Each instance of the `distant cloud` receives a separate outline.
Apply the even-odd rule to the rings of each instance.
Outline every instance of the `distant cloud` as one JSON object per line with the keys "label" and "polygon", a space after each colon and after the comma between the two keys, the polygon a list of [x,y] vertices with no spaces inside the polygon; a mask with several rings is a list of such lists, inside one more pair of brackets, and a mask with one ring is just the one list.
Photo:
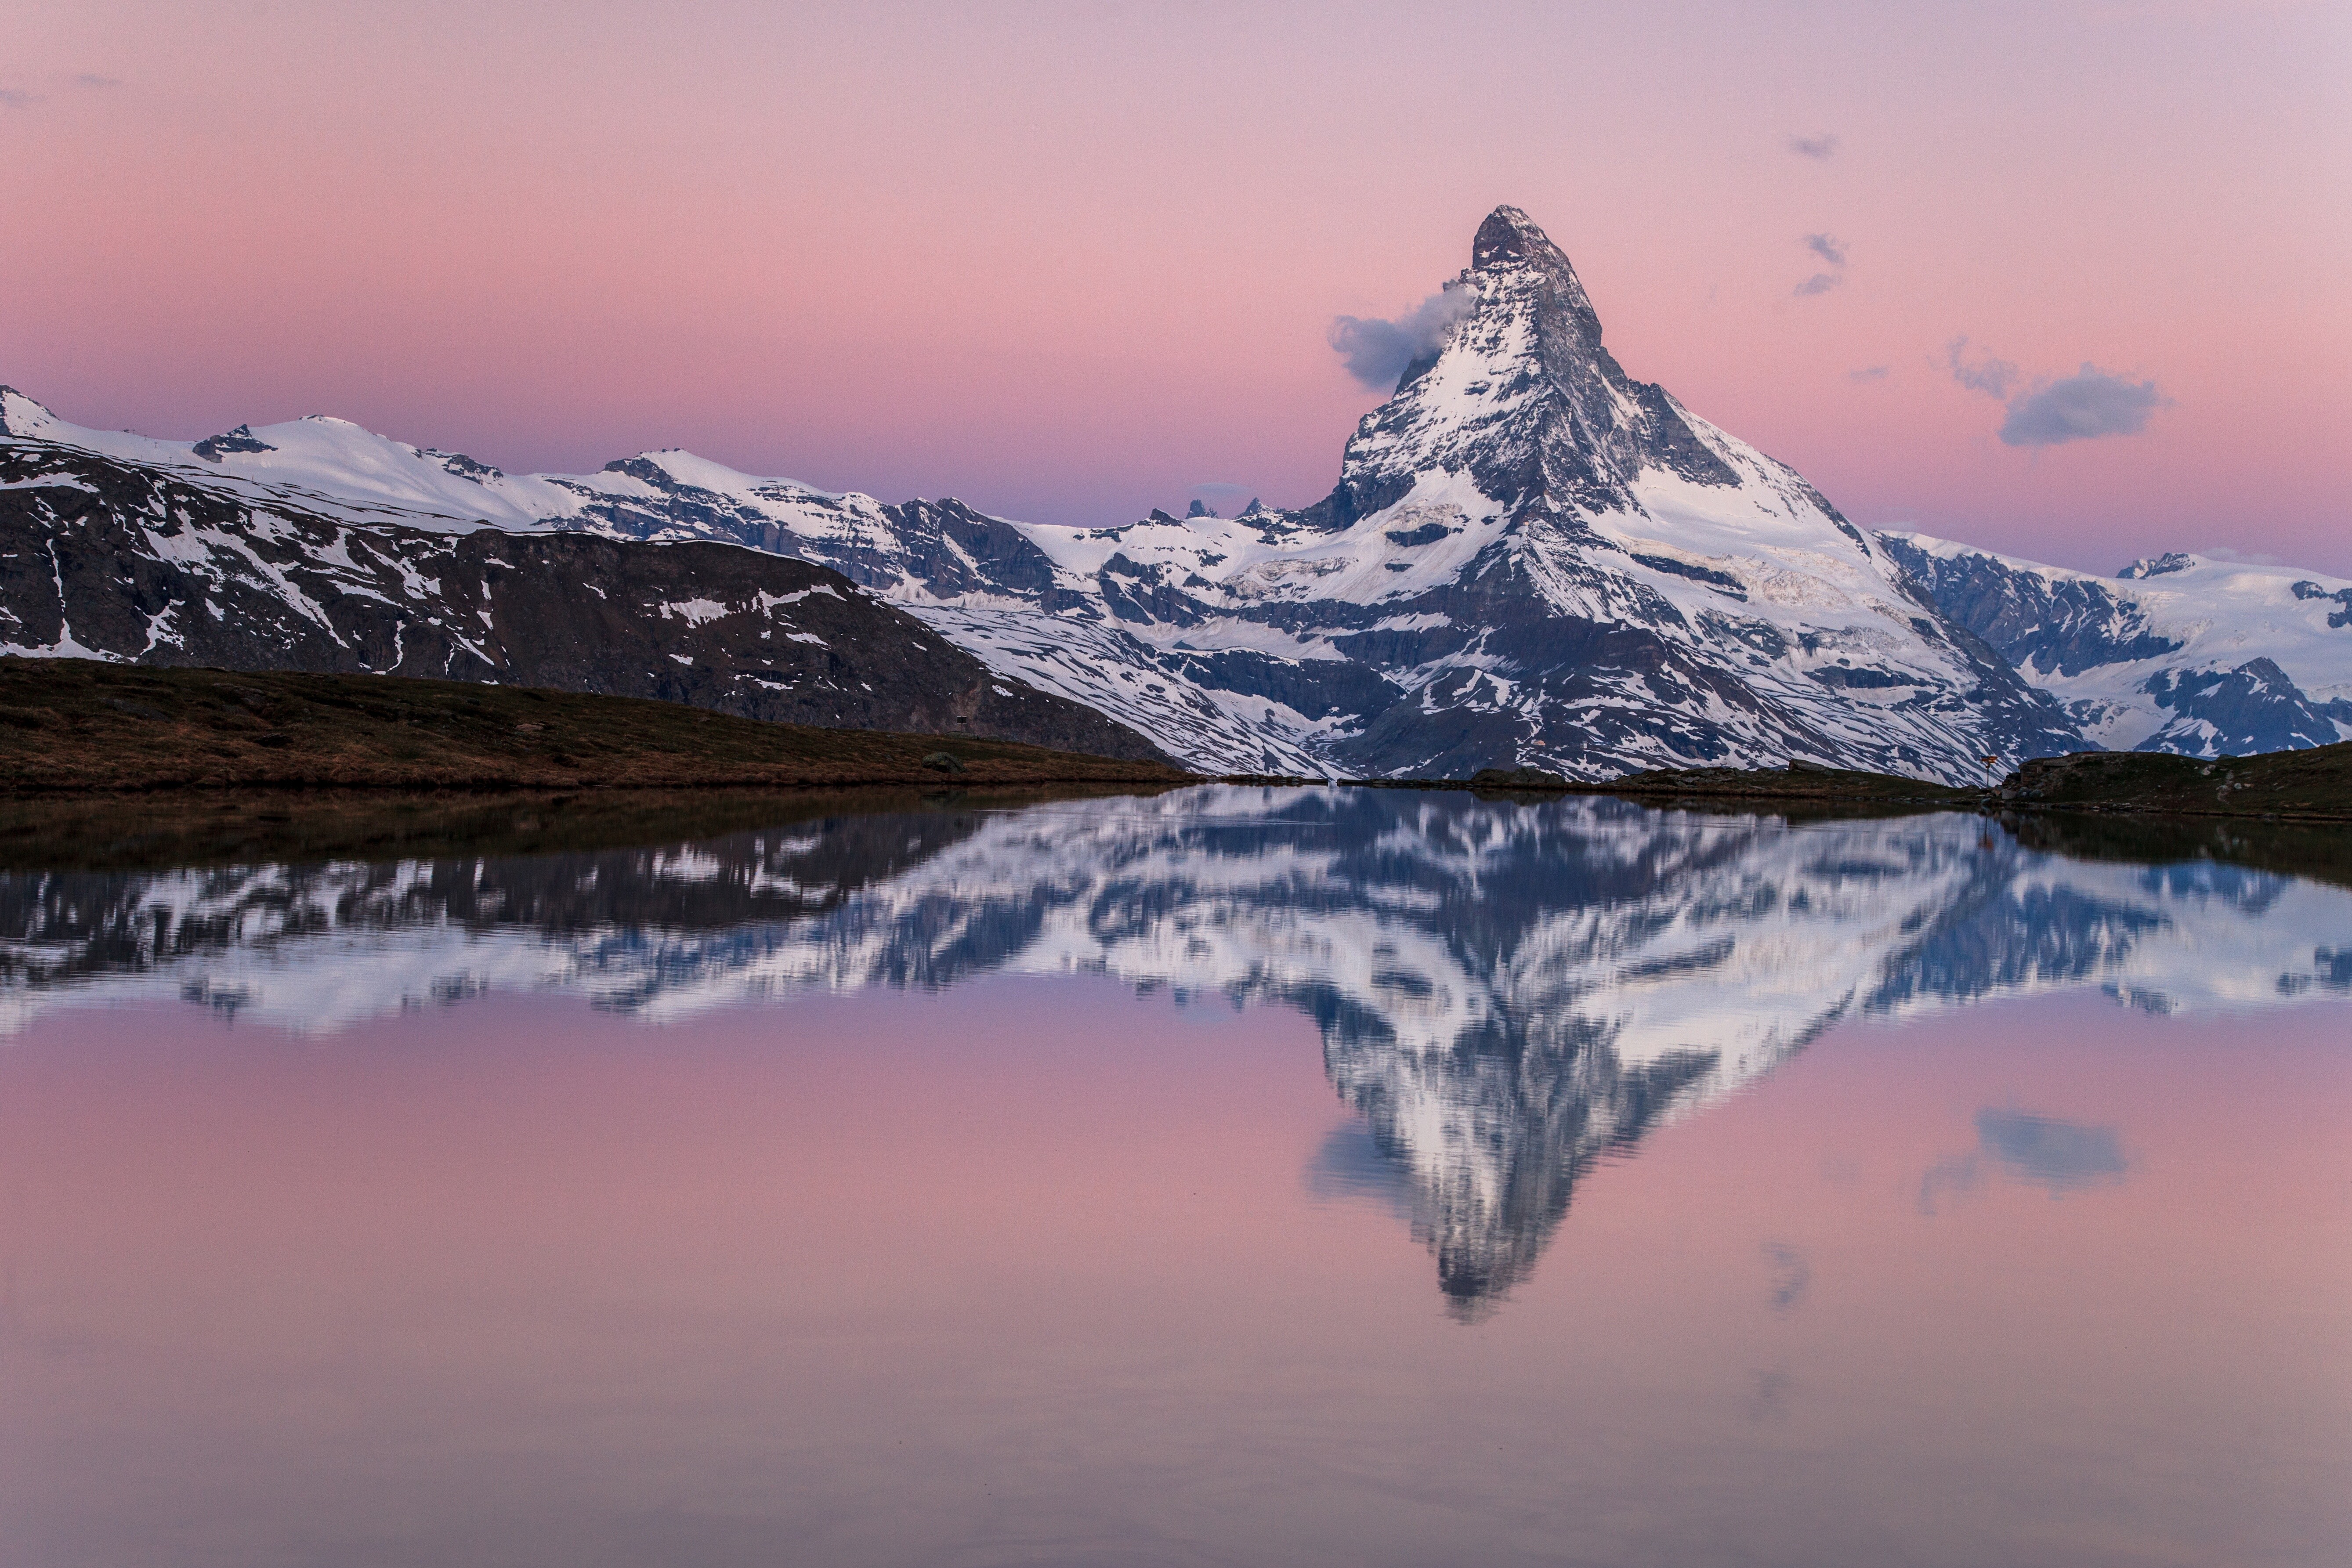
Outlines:
{"label": "distant cloud", "polygon": [[2156,409],[2170,403],[2152,381],[2136,382],[2084,362],[2076,375],[2039,386],[2011,401],[1999,434],[2002,443],[2015,446],[2045,446],[2105,435],[2137,434]]}
{"label": "distant cloud", "polygon": [[92,73],[80,73],[74,78],[76,84],[86,89],[100,89],[122,86],[121,79]]}
{"label": "distant cloud", "polygon": [[1849,246],[1828,233],[1814,233],[1800,236],[1799,242],[1811,254],[1834,270],[1814,273],[1794,287],[1792,294],[1800,298],[1822,295],[1837,287],[1844,281],[1843,271],[1848,263]]}
{"label": "distant cloud", "polygon": [[1996,398],[2006,399],[2018,376],[2018,368],[2012,363],[1982,353],[1971,362],[1965,355],[1970,340],[1965,334],[1953,340],[1947,347],[1947,361],[1954,380],[1966,389]]}
{"label": "distant cloud", "polygon": [[0,108],[22,108],[41,101],[39,96],[25,89],[0,88]]}
{"label": "distant cloud", "polygon": [[1431,297],[1412,310],[1392,320],[1339,316],[1333,319],[1326,336],[1330,347],[1342,356],[1349,372],[1368,389],[1391,391],[1412,361],[1441,345],[1447,330],[1471,306],[1467,290],[1449,290]]}
{"label": "distant cloud", "polygon": [[1819,161],[1825,161],[1834,156],[1842,145],[1842,139],[1838,134],[1824,132],[1811,136],[1790,136],[1786,142],[1788,150],[1801,156]]}
{"label": "distant cloud", "polygon": [[2215,545],[2203,548],[2195,553],[2208,559],[2230,563],[2265,567],[2279,567],[2286,564],[2281,558],[2266,553],[2241,551],[2231,546]]}
{"label": "distant cloud", "polygon": [[1851,382],[1861,383],[1875,382],[1886,378],[1891,372],[1891,366],[1879,365],[1848,371],[1848,378]]}

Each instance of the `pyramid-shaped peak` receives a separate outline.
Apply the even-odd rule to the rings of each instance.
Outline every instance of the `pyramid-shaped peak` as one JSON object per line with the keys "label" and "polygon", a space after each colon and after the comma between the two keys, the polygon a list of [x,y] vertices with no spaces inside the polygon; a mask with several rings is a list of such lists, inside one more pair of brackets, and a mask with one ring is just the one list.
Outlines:
{"label": "pyramid-shaped peak", "polygon": [[1568,262],[1563,253],[1522,210],[1511,205],[1499,205],[1483,221],[1474,239],[1473,267],[1482,270],[1530,261],[1555,261],[1565,267]]}

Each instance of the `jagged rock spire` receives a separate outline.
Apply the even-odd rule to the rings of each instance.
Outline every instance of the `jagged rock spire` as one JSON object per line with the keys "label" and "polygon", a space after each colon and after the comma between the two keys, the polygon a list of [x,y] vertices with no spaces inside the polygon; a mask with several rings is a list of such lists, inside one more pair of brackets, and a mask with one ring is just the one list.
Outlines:
{"label": "jagged rock spire", "polygon": [[1516,507],[1544,501],[1563,511],[1603,512],[1622,507],[1630,482],[1646,467],[1665,467],[1701,484],[1739,483],[1661,387],[1631,380],[1602,344],[1601,322],[1567,256],[1523,211],[1507,205],[1494,209],[1472,241],[1472,265],[1445,287],[1460,313],[1439,347],[1408,367],[1392,399],[1364,420],[1350,441],[1330,509],[1339,527],[1401,499],[1423,475],[1466,473],[1494,501]]}

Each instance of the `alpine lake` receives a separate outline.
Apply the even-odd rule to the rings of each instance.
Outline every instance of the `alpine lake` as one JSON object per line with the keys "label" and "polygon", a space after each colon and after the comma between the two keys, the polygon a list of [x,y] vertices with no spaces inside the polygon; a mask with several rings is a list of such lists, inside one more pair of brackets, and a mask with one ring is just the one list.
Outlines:
{"label": "alpine lake", "polygon": [[2352,892],[2342,832],[1928,814],[1809,819],[1652,809],[1612,798],[1205,786],[1148,793],[526,800],[174,819],[159,808],[22,810],[0,826],[0,1556],[12,1568],[831,1565],[2294,1565],[2352,1563]]}

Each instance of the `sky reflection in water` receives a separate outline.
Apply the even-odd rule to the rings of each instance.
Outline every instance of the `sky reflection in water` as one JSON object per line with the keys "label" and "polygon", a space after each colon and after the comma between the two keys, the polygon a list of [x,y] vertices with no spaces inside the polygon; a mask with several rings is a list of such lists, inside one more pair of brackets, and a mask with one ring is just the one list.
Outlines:
{"label": "sky reflection in water", "polygon": [[1515,805],[1455,794],[1194,789],[1156,798],[843,819],[657,849],[527,859],[7,876],[0,1176],[8,1198],[0,1552],[9,1562],[2084,1562],[2335,1561],[2347,1542],[2352,1394],[2345,1201],[2352,894],[2245,867],[2063,859],[1970,817],[1816,824],[1655,813],[1605,800]]}

